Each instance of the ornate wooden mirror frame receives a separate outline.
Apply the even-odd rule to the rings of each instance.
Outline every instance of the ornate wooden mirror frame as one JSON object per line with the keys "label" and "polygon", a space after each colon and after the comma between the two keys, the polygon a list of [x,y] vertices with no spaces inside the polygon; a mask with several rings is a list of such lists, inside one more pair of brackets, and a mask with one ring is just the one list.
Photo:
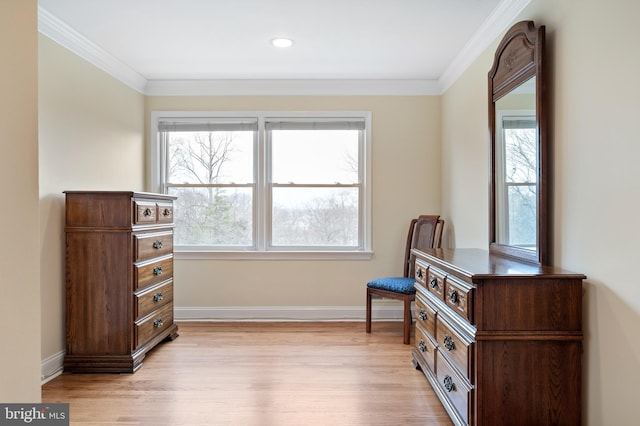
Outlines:
{"label": "ornate wooden mirror frame", "polygon": [[[507,31],[496,51],[493,64],[488,76],[489,131],[490,137],[490,180],[489,221],[490,252],[546,266],[549,260],[548,210],[547,137],[546,78],[543,65],[545,36],[545,26],[536,27],[532,21],[523,21],[516,24]],[[523,93],[528,95],[529,108],[522,108],[521,102]],[[509,140],[529,140],[522,149],[520,143]],[[517,119],[518,111],[528,111],[528,117],[523,113]],[[508,125],[505,118],[507,114],[513,114]],[[509,133],[510,137],[505,134],[505,128]]]}

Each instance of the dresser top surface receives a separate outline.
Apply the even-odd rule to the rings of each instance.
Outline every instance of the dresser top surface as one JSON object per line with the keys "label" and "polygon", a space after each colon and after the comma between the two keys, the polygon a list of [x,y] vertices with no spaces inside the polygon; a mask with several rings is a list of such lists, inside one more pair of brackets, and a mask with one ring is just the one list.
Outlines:
{"label": "dresser top surface", "polygon": [[74,196],[72,195],[87,196],[124,196],[141,199],[159,199],[157,198],[165,199],[176,200],[177,196],[165,194],[147,192],[127,191],[101,191],[79,190],[68,190],[63,192],[64,194]]}
{"label": "dresser top surface", "polygon": [[469,277],[473,279],[504,277],[552,278],[555,276],[564,278],[585,279],[584,275],[549,266],[542,266],[495,255],[486,250],[472,248],[446,249],[414,249],[413,251],[418,257],[422,257],[435,263],[439,266]]}

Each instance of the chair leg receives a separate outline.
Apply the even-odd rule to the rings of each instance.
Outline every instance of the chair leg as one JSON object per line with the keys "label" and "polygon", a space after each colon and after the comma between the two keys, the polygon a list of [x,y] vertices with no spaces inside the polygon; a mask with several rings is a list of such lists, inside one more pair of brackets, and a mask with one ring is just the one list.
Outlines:
{"label": "chair leg", "polygon": [[411,306],[411,299],[407,297],[404,300],[404,339],[403,343],[409,345],[411,338],[411,327],[412,323]]}
{"label": "chair leg", "polygon": [[366,305],[366,333],[371,333],[371,322],[372,296],[368,289],[367,288]]}

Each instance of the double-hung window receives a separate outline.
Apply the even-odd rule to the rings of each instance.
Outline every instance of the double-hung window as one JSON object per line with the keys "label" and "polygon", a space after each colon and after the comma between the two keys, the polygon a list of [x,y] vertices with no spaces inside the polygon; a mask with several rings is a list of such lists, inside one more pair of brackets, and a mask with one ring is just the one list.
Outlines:
{"label": "double-hung window", "polygon": [[369,128],[370,114],[361,112],[323,113],[219,113],[153,112],[152,117],[152,147],[153,181],[159,191],[176,196],[174,245],[177,253],[209,253],[211,257],[345,257],[365,258],[370,256]]}

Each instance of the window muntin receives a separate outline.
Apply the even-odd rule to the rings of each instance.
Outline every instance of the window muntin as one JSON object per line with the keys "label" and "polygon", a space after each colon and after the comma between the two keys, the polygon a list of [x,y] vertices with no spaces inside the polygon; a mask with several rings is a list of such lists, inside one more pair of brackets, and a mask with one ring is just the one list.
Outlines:
{"label": "window muntin", "polygon": [[370,252],[370,189],[366,184],[368,168],[367,139],[368,113],[347,113],[343,118],[338,115],[289,113],[282,115],[259,113],[239,117],[208,115],[200,117],[171,117],[164,113],[152,113],[152,131],[157,134],[158,148],[152,150],[159,161],[158,186],[170,194],[177,195],[175,241],[176,251],[315,252],[329,251],[346,252]]}

